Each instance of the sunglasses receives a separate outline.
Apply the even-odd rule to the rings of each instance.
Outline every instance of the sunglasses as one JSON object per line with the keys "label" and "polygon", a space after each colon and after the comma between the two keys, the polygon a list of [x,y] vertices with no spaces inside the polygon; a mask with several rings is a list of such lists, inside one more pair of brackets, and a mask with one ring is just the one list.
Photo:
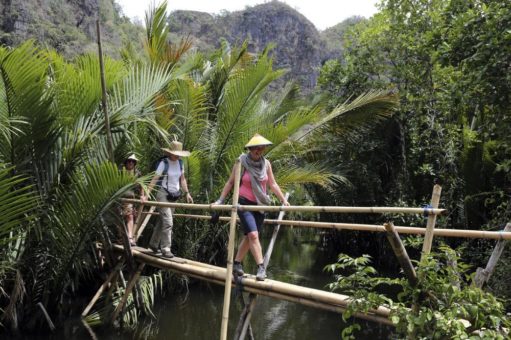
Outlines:
{"label": "sunglasses", "polygon": [[262,151],[266,149],[266,146],[253,146],[255,147],[251,147],[248,149],[253,150]]}

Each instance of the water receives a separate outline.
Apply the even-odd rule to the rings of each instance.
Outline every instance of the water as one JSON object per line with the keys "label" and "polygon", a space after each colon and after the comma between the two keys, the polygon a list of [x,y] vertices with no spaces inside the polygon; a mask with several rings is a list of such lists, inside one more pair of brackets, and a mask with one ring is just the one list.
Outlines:
{"label": "water", "polygon": [[[218,339],[220,335],[221,319],[223,305],[224,287],[197,281],[191,281],[188,287],[188,291],[181,294],[168,294],[158,298],[154,311],[156,318],[143,320],[135,331],[120,330],[110,326],[88,331],[79,320],[72,320],[62,329],[49,336],[24,337],[24,339],[122,339],[193,340]],[[255,339],[276,340],[284,340],[319,339],[324,340],[341,339],[342,329],[346,327],[339,314],[309,307],[298,304],[259,296],[251,322]],[[274,249],[268,270],[269,278],[313,288],[324,289],[326,284],[333,281],[333,276],[323,271],[324,265],[336,262],[337,254],[323,248],[319,230],[303,229],[292,230],[287,227],[282,227]],[[362,327],[362,331],[357,333],[357,339],[389,339],[390,329],[375,323],[356,320]],[[242,309],[237,299],[231,298],[228,339],[232,339]],[[255,273],[255,265],[249,253],[244,262],[245,272]],[[268,227],[262,239],[264,252],[271,236],[272,227]]]}
{"label": "water", "polygon": [[[221,317],[223,304],[224,286],[198,282],[190,286],[187,293],[167,297],[158,303],[155,312],[159,321],[148,330],[152,339],[185,339],[189,340],[216,339],[220,336]],[[252,325],[255,339],[281,340],[286,339],[340,339],[342,330],[346,326],[338,314],[293,303],[260,296],[257,301],[252,320]],[[331,274],[323,272],[323,267],[336,261],[337,254],[324,251],[321,247],[318,231],[292,230],[284,226],[280,232],[274,249],[268,270],[269,278],[318,289],[325,289],[325,285],[333,280]],[[369,339],[388,338],[389,328],[360,320],[363,330],[356,339]],[[232,338],[242,309],[238,300],[231,299],[228,338]],[[255,274],[255,266],[249,254],[245,260],[245,271]],[[263,236],[263,250],[264,252],[272,233]]]}

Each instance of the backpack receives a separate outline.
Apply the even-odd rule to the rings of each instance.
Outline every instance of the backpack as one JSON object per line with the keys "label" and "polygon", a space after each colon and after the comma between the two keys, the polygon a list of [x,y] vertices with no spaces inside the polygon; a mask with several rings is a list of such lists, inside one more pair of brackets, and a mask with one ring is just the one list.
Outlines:
{"label": "backpack", "polygon": [[[163,180],[166,175],[168,171],[169,165],[168,159],[166,156],[159,158],[155,165],[155,170],[159,166],[160,162],[164,161],[164,169],[161,176],[160,177],[156,184],[159,187],[163,186],[162,185]],[[181,171],[182,174],[184,170],[184,168],[183,161],[184,160],[180,159],[178,160]]]}

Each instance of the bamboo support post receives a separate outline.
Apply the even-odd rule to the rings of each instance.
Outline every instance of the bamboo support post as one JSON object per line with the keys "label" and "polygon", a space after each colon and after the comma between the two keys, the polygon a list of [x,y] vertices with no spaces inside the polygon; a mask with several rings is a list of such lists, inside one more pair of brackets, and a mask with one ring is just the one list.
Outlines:
{"label": "bamboo support post", "polygon": [[[244,205],[236,207],[239,211],[254,211],[277,212],[282,211],[291,212],[293,211],[319,213],[323,212],[336,213],[369,213],[373,214],[394,213],[419,214],[438,215],[447,213],[445,209],[429,208],[386,207],[362,207],[340,206],[275,206],[253,205]],[[153,206],[188,209],[195,210],[208,210],[231,211],[234,205],[206,204],[174,203],[169,202],[145,201],[145,205]],[[122,198],[120,202],[133,203],[143,203],[138,199]]]}
{"label": "bamboo support post", "polygon": [[[507,242],[504,240],[499,240],[494,249],[492,253],[485,269],[481,268],[477,268],[476,273],[474,280],[476,287],[482,288],[487,281],[489,280],[495,269],[497,263],[499,259],[502,254],[504,249]],[[504,232],[511,232],[511,223],[507,223],[504,229]]]}
{"label": "bamboo support post", "polygon": [[[248,330],[250,326],[250,322],[253,310],[255,307],[257,295],[253,293],[249,295],[249,302],[245,307],[240,317],[239,324],[237,330],[237,332],[239,328],[239,335],[236,333],[234,339],[244,340]],[[280,224],[276,224],[274,228],[271,239],[266,252],[264,259],[263,265],[266,270],[267,267],[272,254],[274,245],[280,228]],[[285,215],[285,211],[280,211],[278,216],[277,221],[282,221]],[[288,200],[289,198],[289,193],[285,193],[285,199]]]}
{"label": "bamboo support post", "polygon": [[108,286],[117,273],[121,268],[124,262],[120,261],[111,272],[108,276],[104,283],[100,286],[96,293],[91,300],[87,306],[86,306],[81,315],[83,317],[85,317],[89,312],[93,306],[97,301],[103,292]]}
{"label": "bamboo support post", "polygon": [[236,221],[239,192],[240,176],[241,170],[239,157],[236,161],[234,168],[234,184],[232,200],[233,204],[231,207],[231,217],[229,229],[228,249],[227,264],[225,279],[225,286],[223,307],[220,340],[226,340],[227,338],[228,323],[229,313],[231,292],[234,251],[235,241]]}
{"label": "bamboo support post", "polygon": [[111,134],[109,118],[107,104],[107,93],[105,75],[103,57],[101,38],[101,32],[99,20],[96,20],[98,50],[100,71],[100,75],[102,94],[102,100],[101,98],[103,112],[104,112],[105,123],[105,127],[107,139],[107,147],[109,158],[112,163],[115,163],[113,143],[112,135]]}
{"label": "bamboo support post", "polygon": [[[322,222],[308,221],[286,220],[279,221],[274,219],[265,219],[263,224],[279,224],[283,226],[308,227],[315,228],[333,229],[340,230],[353,230],[373,232],[386,232],[384,225],[355,224],[351,223],[342,223]],[[458,237],[478,239],[511,240],[511,232],[497,231],[467,230],[459,229],[435,229],[433,233],[435,236],[446,237]],[[394,226],[395,230],[400,234],[406,234],[425,235],[427,229],[419,227]],[[208,215],[174,214],[173,216],[177,218],[183,218],[202,219],[207,220],[212,218]],[[229,221],[231,217],[220,217],[220,221]]]}
{"label": "bamboo support post", "polygon": [[125,289],[124,295],[114,311],[111,318],[111,322],[114,322],[116,320],[124,306],[130,294],[138,280],[141,274],[144,267],[145,267],[145,263],[140,263],[136,271],[132,276]]}
{"label": "bamboo support post", "polygon": [[412,264],[405,248],[397,232],[394,227],[392,222],[383,224],[387,232],[387,237],[392,248],[410,284],[414,287],[417,283],[417,276],[414,268]]}
{"label": "bamboo support post", "polygon": [[[426,255],[430,253],[432,245],[436,220],[436,214],[430,214],[427,221],[426,232],[424,239],[421,260]],[[431,205],[433,209],[437,209],[439,205],[440,198],[441,192],[441,186],[435,183],[433,190],[431,201]]]}

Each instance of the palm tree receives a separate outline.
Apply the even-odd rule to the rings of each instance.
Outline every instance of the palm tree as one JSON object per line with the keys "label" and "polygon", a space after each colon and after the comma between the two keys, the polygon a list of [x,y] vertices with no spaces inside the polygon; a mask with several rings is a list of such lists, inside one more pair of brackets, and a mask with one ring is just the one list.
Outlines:
{"label": "palm tree", "polygon": [[[33,327],[43,322],[38,308],[46,308],[50,315],[56,315],[63,297],[75,294],[81,281],[91,273],[98,260],[91,251],[92,240],[101,239],[110,234],[105,228],[108,216],[115,216],[116,201],[123,192],[140,181],[123,172],[119,172],[117,166],[107,161],[104,122],[99,106],[100,97],[99,70],[96,56],[84,55],[71,64],[65,61],[55,53],[37,49],[31,41],[11,50],[0,48],[0,166],[2,198],[5,202],[1,207],[0,243],[5,244],[0,251],[2,259],[0,283],[3,294],[0,300],[4,320],[14,328],[22,324],[26,327]],[[177,69],[169,66],[147,65],[127,69],[123,63],[106,58],[106,75],[114,143],[119,153],[137,141],[137,136],[131,132],[136,129],[144,129],[157,136],[166,136],[167,132],[160,127],[155,118],[155,107],[159,93],[175,75]]]}

